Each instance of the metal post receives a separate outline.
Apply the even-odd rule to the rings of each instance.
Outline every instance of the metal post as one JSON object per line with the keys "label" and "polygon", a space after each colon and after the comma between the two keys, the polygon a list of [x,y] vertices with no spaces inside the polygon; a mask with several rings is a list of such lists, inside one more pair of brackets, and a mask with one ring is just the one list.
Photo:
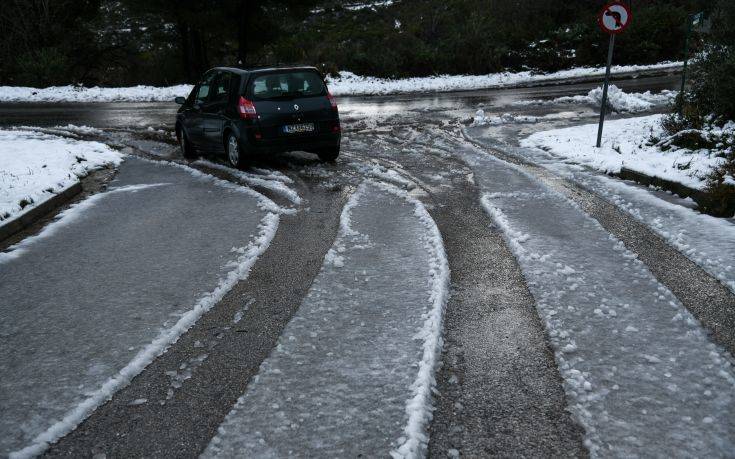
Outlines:
{"label": "metal post", "polygon": [[615,41],[615,35],[611,33],[610,37],[606,73],[604,85],[603,89],[602,102],[598,132],[596,148],[601,148],[603,128],[607,106],[608,91],[613,53]]}
{"label": "metal post", "polygon": [[693,20],[693,16],[689,15],[687,19],[687,30],[685,39],[684,58],[684,62],[682,74],[682,81],[681,86],[680,97],[684,97],[685,86],[686,82],[686,74],[688,65],[689,51],[689,45],[690,37],[692,30]]}

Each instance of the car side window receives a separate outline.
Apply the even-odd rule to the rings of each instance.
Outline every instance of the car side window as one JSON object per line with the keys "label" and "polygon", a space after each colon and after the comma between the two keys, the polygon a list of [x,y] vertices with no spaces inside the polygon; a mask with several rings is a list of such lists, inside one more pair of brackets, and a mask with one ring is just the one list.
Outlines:
{"label": "car side window", "polygon": [[218,78],[215,80],[213,92],[212,97],[212,102],[226,102],[228,98],[231,84],[231,74],[227,72],[224,72],[219,74]]}
{"label": "car side window", "polygon": [[204,76],[203,80],[200,84],[198,90],[196,98],[196,103],[202,103],[206,102],[210,95],[210,89],[212,85],[214,78],[218,74],[214,72]]}

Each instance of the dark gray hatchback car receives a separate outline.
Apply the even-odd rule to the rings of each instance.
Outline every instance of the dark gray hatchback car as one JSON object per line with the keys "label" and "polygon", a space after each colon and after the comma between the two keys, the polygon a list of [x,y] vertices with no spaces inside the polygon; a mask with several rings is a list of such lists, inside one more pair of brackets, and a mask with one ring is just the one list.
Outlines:
{"label": "dark gray hatchback car", "polygon": [[187,98],[177,97],[175,101],[181,105],[176,116],[176,133],[183,155],[188,158],[195,156],[197,151],[225,155],[233,166],[243,168],[254,154],[272,154],[296,150],[316,153],[323,161],[333,161],[339,156],[341,129],[336,101],[328,91],[321,74],[313,67],[280,67],[249,69],[218,67],[207,71],[200,82],[195,86]]}

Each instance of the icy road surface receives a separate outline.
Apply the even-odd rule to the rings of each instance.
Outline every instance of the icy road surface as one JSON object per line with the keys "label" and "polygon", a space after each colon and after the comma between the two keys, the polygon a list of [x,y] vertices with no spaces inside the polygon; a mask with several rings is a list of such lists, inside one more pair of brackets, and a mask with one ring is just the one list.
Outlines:
{"label": "icy road surface", "polygon": [[46,443],[66,433],[130,379],[180,335],[236,281],[246,276],[258,253],[265,249],[279,221],[271,202],[251,190],[214,179],[191,169],[128,157],[109,189],[72,207],[37,236],[26,239],[11,251],[0,254],[0,337],[4,346],[0,356],[0,456],[28,447],[21,455],[36,454],[44,449]]}
{"label": "icy road surface", "polygon": [[340,232],[304,302],[281,336],[275,349],[261,366],[260,371],[228,416],[205,452],[203,457],[286,457],[296,455],[306,457],[343,457],[395,455],[413,457],[422,453],[428,439],[424,434],[430,417],[430,400],[439,348],[442,315],[448,287],[449,275],[441,237],[433,221],[420,203],[392,186],[366,180],[352,196],[342,214]]}
{"label": "icy road surface", "polygon": [[618,241],[570,201],[550,190],[518,168],[484,153],[467,148],[463,153],[481,188],[483,204],[495,223],[502,229],[521,266],[549,334],[573,414],[586,431],[586,445],[593,455],[630,457],[658,455],[695,456],[728,456],[735,450],[735,377],[727,354],[710,342],[700,325],[669,291],[658,282],[643,264]]}

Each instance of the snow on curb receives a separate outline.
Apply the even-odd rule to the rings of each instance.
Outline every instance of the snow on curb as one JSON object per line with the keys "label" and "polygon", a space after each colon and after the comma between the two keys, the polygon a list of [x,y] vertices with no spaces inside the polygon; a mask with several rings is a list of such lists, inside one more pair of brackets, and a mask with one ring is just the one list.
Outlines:
{"label": "snow on curb", "polygon": [[433,406],[432,394],[435,389],[435,373],[443,345],[442,335],[444,311],[449,297],[449,266],[440,231],[424,206],[419,200],[409,195],[406,191],[382,182],[368,181],[380,188],[405,200],[416,207],[414,212],[429,233],[429,237],[424,243],[432,261],[430,272],[431,280],[431,310],[427,313],[423,327],[414,337],[424,340],[422,361],[419,361],[417,378],[412,385],[413,397],[406,402],[408,421],[404,429],[406,441],[390,454],[395,458],[415,458],[424,457],[429,438],[426,432],[432,416]]}
{"label": "snow on curb", "polygon": [[[339,77],[327,77],[327,82],[333,95],[371,95],[420,92],[434,92],[493,88],[574,78],[595,77],[603,76],[606,68],[592,67],[582,67],[545,74],[536,74],[528,71],[515,73],[507,72],[483,75],[445,75],[400,79],[389,79],[357,75],[348,71],[341,71]],[[71,85],[43,88],[0,86],[0,102],[171,102],[176,96],[188,96],[194,85],[183,84],[168,87],[140,86],[117,88],[93,87],[89,88]],[[682,62],[664,62],[659,64],[647,65],[615,66],[611,69],[614,74],[645,71],[663,71],[676,70],[681,67]]]}
{"label": "snow on curb", "polygon": [[[261,221],[259,235],[242,250],[236,252],[241,254],[227,266],[234,268],[223,277],[212,291],[205,294],[197,301],[193,308],[181,316],[174,326],[161,332],[155,339],[138,353],[117,375],[106,382],[97,390],[91,393],[87,399],[70,411],[58,422],[36,437],[30,445],[9,455],[11,459],[29,458],[42,454],[51,444],[70,432],[107,400],[111,399],[115,393],[124,387],[156,358],[161,355],[204,314],[220,301],[228,291],[239,282],[247,278],[252,267],[260,256],[267,250],[276,233],[280,219],[279,214],[281,209],[271,201],[249,188],[241,187],[200,172],[190,167],[173,163],[165,163],[188,170],[195,177],[210,181],[216,185],[232,189],[238,189],[247,194],[258,197],[261,207],[268,211]],[[110,193],[129,192],[165,184],[150,184],[122,187],[95,195],[67,210],[61,218],[50,225],[37,237],[45,236],[53,232],[56,227],[67,224],[82,212]],[[164,163],[159,161],[151,162]]]}
{"label": "snow on curb", "polygon": [[123,155],[104,144],[97,142],[76,140],[31,130],[0,130],[0,217],[0,222],[21,216],[43,202],[78,182],[92,171],[109,166],[116,166],[123,160]]}

